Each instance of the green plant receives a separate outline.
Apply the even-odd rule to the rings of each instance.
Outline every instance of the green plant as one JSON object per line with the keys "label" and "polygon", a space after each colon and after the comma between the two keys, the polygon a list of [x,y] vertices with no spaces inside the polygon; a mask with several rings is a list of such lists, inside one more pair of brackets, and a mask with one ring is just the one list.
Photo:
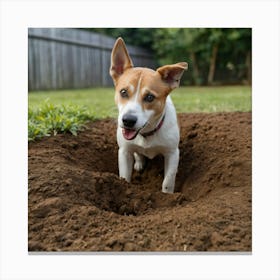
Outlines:
{"label": "green plant", "polygon": [[35,109],[28,108],[28,141],[34,140],[46,136],[55,135],[59,133],[70,133],[77,136],[78,131],[82,130],[86,127],[85,124],[88,121],[94,119],[93,115],[89,113],[85,107],[76,106],[72,105],[62,105],[56,106],[52,104],[45,101],[42,105]]}

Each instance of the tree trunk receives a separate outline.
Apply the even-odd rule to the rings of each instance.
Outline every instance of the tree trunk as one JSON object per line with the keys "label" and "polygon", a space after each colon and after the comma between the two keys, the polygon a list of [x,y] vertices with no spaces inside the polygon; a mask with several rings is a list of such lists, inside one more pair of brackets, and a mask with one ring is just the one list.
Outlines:
{"label": "tree trunk", "polygon": [[200,85],[200,74],[196,58],[195,52],[191,51],[190,55],[192,62],[193,70],[193,74],[194,84],[196,85]]}
{"label": "tree trunk", "polygon": [[215,71],[216,65],[216,61],[218,50],[218,44],[215,44],[212,49],[212,53],[210,61],[210,65],[208,75],[208,79],[207,81],[210,86],[213,83]]}

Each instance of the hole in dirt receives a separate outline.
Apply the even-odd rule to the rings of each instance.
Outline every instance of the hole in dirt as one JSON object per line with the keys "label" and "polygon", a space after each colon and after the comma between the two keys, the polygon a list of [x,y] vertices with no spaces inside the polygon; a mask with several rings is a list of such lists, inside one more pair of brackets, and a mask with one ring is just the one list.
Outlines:
{"label": "hole in dirt", "polygon": [[[73,184],[70,188],[66,189],[68,196],[71,192],[72,199],[75,199],[77,203],[85,205],[93,205],[102,210],[113,212],[120,215],[130,215],[137,216],[158,208],[169,207],[182,204],[187,201],[182,194],[178,193],[171,195],[164,194],[159,191],[152,191],[148,189],[144,189],[142,185],[136,184],[128,184],[124,179],[119,179],[117,175],[105,172],[103,173],[97,172],[91,173],[86,171],[83,175],[82,179],[79,179],[79,184]],[[71,182],[77,182],[78,178],[72,174]]]}
{"label": "hole in dirt", "polygon": [[[116,140],[116,121],[111,119],[94,122],[88,125],[88,129],[82,132],[76,137],[69,135],[59,135],[30,145],[29,152],[30,161],[29,166],[29,176],[35,192],[37,186],[41,186],[39,192],[43,191],[42,186],[47,185],[44,189],[49,196],[51,192],[55,195],[69,196],[74,193],[70,200],[81,204],[94,205],[100,209],[113,212],[122,215],[138,215],[157,208],[168,207],[198,199],[209,194],[214,189],[218,187],[242,186],[246,181],[250,182],[250,164],[245,165],[247,157],[245,151],[242,159],[241,147],[247,147],[250,143],[245,136],[243,142],[238,140],[238,136],[235,131],[223,133],[234,126],[222,120],[219,125],[218,129],[213,125],[218,118],[215,116],[210,120],[200,115],[188,115],[188,123],[182,115],[181,122],[180,161],[176,181],[175,194],[163,194],[161,190],[164,174],[164,158],[160,156],[148,161],[145,169],[142,173],[134,172],[131,185],[118,178],[118,146]],[[59,190],[63,189],[62,193],[55,193],[57,185],[62,186]],[[241,164],[232,164],[238,158]],[[223,138],[219,137],[222,131]]]}
{"label": "hole in dirt", "polygon": [[[167,194],[162,194],[161,190],[164,177],[164,156],[158,156],[151,160],[147,159],[145,169],[141,172],[137,172],[133,170],[132,179],[132,183],[128,184],[118,178],[118,146],[116,142],[116,123],[111,120],[107,120],[93,123],[89,130],[83,132],[76,138],[72,138],[62,144],[64,151],[64,158],[73,168],[77,166],[81,169],[98,174],[97,182],[102,182],[90,186],[89,189],[95,193],[92,200],[98,208],[114,212],[121,215],[138,215],[150,209],[155,209],[161,207],[167,207],[178,203],[177,196],[184,196],[178,199],[187,201],[196,199],[201,196],[207,194],[207,192],[195,187],[193,183],[195,179],[193,175],[195,172],[199,175],[199,171],[197,167],[201,167],[201,163],[196,163],[197,156],[193,144],[197,137],[197,126],[192,126],[188,132],[187,137],[183,138],[180,143],[180,158],[178,172],[176,178],[175,194],[171,195]],[[189,178],[193,178],[191,184],[189,184]]]}

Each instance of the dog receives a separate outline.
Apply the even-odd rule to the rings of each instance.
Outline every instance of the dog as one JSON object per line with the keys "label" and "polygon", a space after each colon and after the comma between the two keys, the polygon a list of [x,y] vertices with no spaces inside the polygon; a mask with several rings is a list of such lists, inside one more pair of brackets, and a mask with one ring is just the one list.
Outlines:
{"label": "dog", "polygon": [[169,95],[171,91],[179,86],[180,80],[184,72],[189,65],[185,62],[180,62],[175,64],[162,66],[155,71],[148,68],[134,67],[125,44],[122,38],[118,38],[112,50],[111,59],[110,74],[115,86],[115,102],[119,110],[117,134],[117,142],[119,147],[118,156],[119,176],[129,182],[131,181],[133,166],[136,171],[142,171],[145,165],[145,157],[151,159],[160,154],[164,156],[164,179],[162,185],[162,192],[167,193],[174,193],[176,175],[179,161],[179,150],[178,146],[180,137],[175,108]]}

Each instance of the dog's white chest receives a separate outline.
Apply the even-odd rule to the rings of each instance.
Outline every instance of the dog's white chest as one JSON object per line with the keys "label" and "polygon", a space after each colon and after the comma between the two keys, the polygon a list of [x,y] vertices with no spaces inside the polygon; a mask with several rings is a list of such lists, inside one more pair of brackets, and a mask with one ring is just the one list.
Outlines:
{"label": "dog's white chest", "polygon": [[131,147],[133,151],[143,155],[150,159],[151,159],[160,154],[164,154],[166,147],[159,145],[154,143],[154,141],[150,142],[145,138],[141,137],[139,137],[138,141]]}

